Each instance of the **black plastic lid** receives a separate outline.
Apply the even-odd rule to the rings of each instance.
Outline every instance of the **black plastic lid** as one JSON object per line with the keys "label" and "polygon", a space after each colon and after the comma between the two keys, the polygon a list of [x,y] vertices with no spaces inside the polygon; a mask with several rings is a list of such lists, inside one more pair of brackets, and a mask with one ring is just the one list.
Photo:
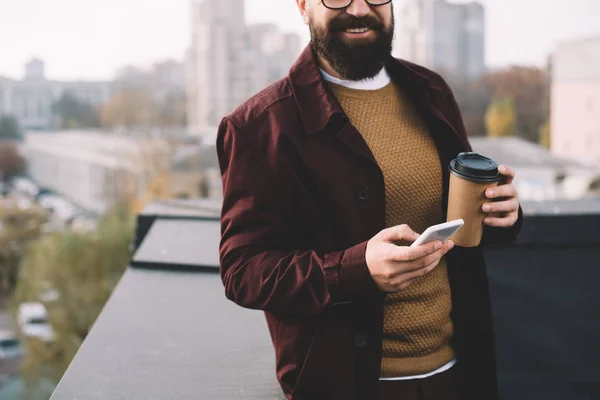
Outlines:
{"label": "black plastic lid", "polygon": [[489,158],[473,152],[467,152],[458,154],[457,158],[450,163],[450,171],[456,175],[475,182],[487,183],[500,181],[501,177],[498,171],[498,164],[493,160]]}

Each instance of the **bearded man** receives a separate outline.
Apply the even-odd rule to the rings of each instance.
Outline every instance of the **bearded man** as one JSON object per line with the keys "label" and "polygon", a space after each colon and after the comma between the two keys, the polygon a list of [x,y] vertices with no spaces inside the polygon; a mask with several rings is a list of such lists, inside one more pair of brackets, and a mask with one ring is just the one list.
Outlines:
{"label": "bearded man", "polygon": [[[445,221],[448,200],[449,164],[459,153],[471,150],[457,104],[448,85],[439,75],[425,68],[391,56],[394,22],[391,0],[296,0],[300,12],[311,33],[311,41],[285,78],[278,81],[222,119],[218,134],[217,149],[223,183],[222,234],[220,246],[221,274],[227,297],[242,307],[264,310],[275,351],[277,376],[286,397],[292,400],[401,400],[498,399],[489,293],[482,247],[460,248],[450,241],[407,247],[428,227]],[[504,182],[485,193],[489,200],[481,210],[487,214],[482,245],[515,240],[523,218],[513,183],[514,170],[508,166],[499,167]]]}

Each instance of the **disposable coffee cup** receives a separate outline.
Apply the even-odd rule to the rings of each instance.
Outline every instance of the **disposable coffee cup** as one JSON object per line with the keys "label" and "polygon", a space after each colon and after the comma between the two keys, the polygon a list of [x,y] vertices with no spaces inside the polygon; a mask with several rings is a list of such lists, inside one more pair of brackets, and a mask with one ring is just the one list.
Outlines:
{"label": "disposable coffee cup", "polygon": [[477,247],[481,242],[483,231],[483,222],[486,216],[482,209],[484,203],[488,201],[485,195],[486,190],[491,187],[497,186],[501,179],[498,169],[498,165],[494,160],[474,152],[460,153],[450,164],[450,183],[448,204],[447,221],[462,219],[466,222],[451,238],[457,246],[466,247]]}

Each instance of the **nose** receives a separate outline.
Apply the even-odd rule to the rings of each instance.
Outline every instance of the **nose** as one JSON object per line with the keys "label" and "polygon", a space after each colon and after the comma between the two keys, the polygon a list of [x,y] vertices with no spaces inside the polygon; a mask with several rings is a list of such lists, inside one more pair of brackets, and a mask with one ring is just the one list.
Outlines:
{"label": "nose", "polygon": [[371,10],[369,5],[366,0],[354,0],[346,9],[347,13],[359,18],[363,17],[370,13]]}

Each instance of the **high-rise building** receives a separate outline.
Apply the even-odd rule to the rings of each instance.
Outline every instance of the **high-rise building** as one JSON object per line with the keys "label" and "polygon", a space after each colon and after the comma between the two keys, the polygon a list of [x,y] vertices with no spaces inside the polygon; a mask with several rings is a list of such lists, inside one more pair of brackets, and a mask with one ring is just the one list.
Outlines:
{"label": "high-rise building", "polygon": [[419,64],[450,77],[474,79],[485,73],[485,11],[482,5],[477,2],[458,4],[450,3],[445,0],[406,0],[396,12],[396,24],[394,56]]}
{"label": "high-rise building", "polygon": [[244,73],[246,57],[244,45],[245,31],[244,0],[192,0],[192,31],[191,46],[188,56],[188,116],[190,129],[193,131],[205,125],[214,125],[218,122],[219,118],[227,113],[243,100],[247,92],[247,81]]}
{"label": "high-rise building", "polygon": [[213,131],[223,117],[247,99],[286,74],[300,51],[300,39],[297,35],[283,33],[274,24],[258,24],[248,26],[245,21],[244,8],[244,0],[192,0],[192,38],[187,60],[188,98],[188,131],[193,134],[201,134]]}
{"label": "high-rise building", "polygon": [[552,58],[551,134],[551,149],[554,154],[564,157],[576,159],[600,166],[600,37],[562,43],[558,47]]}

